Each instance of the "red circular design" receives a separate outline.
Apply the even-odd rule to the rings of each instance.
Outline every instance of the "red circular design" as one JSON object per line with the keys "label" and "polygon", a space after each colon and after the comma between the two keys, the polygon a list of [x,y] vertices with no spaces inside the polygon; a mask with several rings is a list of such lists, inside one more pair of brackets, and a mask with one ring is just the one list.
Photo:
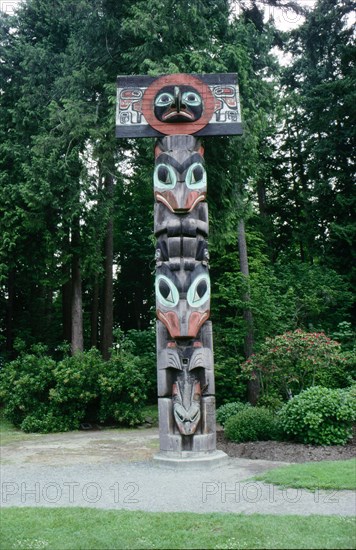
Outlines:
{"label": "red circular design", "polygon": [[[146,90],[143,96],[142,105],[142,112],[146,120],[150,126],[159,132],[166,135],[188,134],[193,134],[204,128],[209,122],[214,112],[214,98],[208,86],[198,78],[188,74],[177,73],[177,74],[165,75],[156,79]],[[203,102],[203,111],[201,116],[197,121],[189,122],[166,123],[157,119],[154,113],[154,100],[160,89],[168,85],[188,85],[195,88],[202,98]]]}

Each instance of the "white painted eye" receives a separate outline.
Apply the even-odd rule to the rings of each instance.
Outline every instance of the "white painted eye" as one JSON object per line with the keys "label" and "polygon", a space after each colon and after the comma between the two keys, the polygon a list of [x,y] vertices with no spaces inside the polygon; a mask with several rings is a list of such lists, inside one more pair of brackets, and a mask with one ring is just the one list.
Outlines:
{"label": "white painted eye", "polygon": [[173,95],[166,92],[164,92],[162,93],[156,97],[155,102],[154,101],[155,106],[161,107],[168,106],[169,104],[174,102],[174,98]]}
{"label": "white painted eye", "polygon": [[156,295],[158,299],[164,306],[169,307],[174,307],[178,304],[179,300],[179,294],[178,290],[172,281],[167,277],[163,275],[158,275],[155,282],[156,291]]}
{"label": "white painted eye", "polygon": [[210,298],[210,282],[208,274],[203,274],[198,276],[191,285],[189,289],[187,294],[187,298],[188,304],[192,307],[199,307]]}
{"label": "white painted eye", "polygon": [[184,92],[182,95],[182,103],[185,103],[186,105],[193,106],[198,106],[200,105],[202,101],[200,95],[195,92],[191,91],[187,91],[189,92]]}
{"label": "white painted eye", "polygon": [[206,173],[205,169],[201,163],[193,163],[189,168],[186,175],[185,181],[188,188],[193,190],[196,189],[200,189],[206,186],[207,182],[206,181]]}
{"label": "white painted eye", "polygon": [[175,187],[177,178],[176,179],[176,174],[173,168],[169,165],[164,164],[160,164],[155,167],[154,174],[154,186],[161,189],[172,189]]}

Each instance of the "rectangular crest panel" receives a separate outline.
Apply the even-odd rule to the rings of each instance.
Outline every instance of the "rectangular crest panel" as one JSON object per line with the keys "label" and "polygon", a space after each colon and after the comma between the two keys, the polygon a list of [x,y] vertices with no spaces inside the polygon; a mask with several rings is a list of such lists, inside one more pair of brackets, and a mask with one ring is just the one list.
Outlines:
{"label": "rectangular crest panel", "polygon": [[241,114],[239,92],[236,74],[214,74],[194,75],[186,74],[164,75],[159,77],[139,76],[118,76],[117,83],[116,136],[120,138],[141,137],[161,137],[165,135],[190,134],[195,136],[234,135],[242,134]]}

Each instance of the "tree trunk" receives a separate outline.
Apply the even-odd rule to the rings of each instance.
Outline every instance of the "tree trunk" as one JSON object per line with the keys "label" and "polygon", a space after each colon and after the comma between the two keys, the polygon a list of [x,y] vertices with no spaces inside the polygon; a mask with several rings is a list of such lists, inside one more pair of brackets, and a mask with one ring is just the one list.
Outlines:
{"label": "tree trunk", "polygon": [[83,351],[83,322],[82,299],[82,288],[79,251],[80,237],[79,222],[73,231],[72,240],[73,249],[72,266],[72,330],[71,347],[72,355],[79,351]]}
{"label": "tree trunk", "polygon": [[93,294],[91,310],[91,324],[90,347],[98,347],[98,333],[99,311],[99,283],[98,278],[99,277],[95,276],[93,287]]}
{"label": "tree trunk", "polygon": [[[71,343],[72,335],[72,293],[71,272],[71,268],[69,263],[63,263],[61,269],[64,282],[61,289],[62,303],[62,339],[66,342]],[[63,249],[67,254],[70,249],[70,242],[69,229],[68,229],[65,236],[63,244]]]}
{"label": "tree trunk", "polygon": [[[62,285],[62,337],[64,341],[69,343],[71,342],[72,334],[72,285],[70,279]],[[67,270],[67,266],[63,266],[63,270]]]}
{"label": "tree trunk", "polygon": [[270,215],[268,211],[268,206],[266,192],[266,186],[263,180],[259,179],[257,182],[257,194],[259,210],[259,214],[263,225],[263,229],[265,238],[268,245],[268,254],[273,264],[276,259],[276,250],[273,245],[274,241],[274,235],[273,224]]}
{"label": "tree trunk", "polygon": [[14,341],[13,332],[14,306],[15,296],[15,270],[13,267],[9,272],[7,284],[8,298],[6,306],[6,350],[11,358],[13,351],[13,339]]}
{"label": "tree trunk", "polygon": [[[102,328],[101,349],[103,358],[107,361],[110,357],[110,350],[113,344],[113,219],[111,212],[107,227],[104,245],[104,251],[105,261],[104,267],[105,275],[104,286],[103,307]],[[106,188],[109,200],[112,200],[114,187],[113,178],[109,172],[105,178],[105,188]]]}
{"label": "tree trunk", "polygon": [[[249,306],[250,302],[250,294],[248,288],[247,289],[243,296],[243,300],[245,304],[243,315],[246,325],[247,330],[244,345],[244,349],[246,360],[253,354],[254,337],[253,315]],[[244,220],[240,218],[238,225],[238,243],[241,273],[245,276],[248,283],[249,271]],[[259,384],[257,378],[248,382],[248,399],[251,404],[255,405],[258,399],[259,393]]]}

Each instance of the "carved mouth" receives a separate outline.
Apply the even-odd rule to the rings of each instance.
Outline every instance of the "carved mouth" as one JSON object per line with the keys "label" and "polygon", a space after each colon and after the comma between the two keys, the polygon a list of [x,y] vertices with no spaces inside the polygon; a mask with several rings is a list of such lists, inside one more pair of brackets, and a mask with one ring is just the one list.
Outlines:
{"label": "carved mouth", "polygon": [[184,111],[182,110],[178,112],[178,111],[171,109],[169,111],[162,115],[162,120],[166,121],[169,119],[174,118],[172,117],[186,118],[189,120],[194,120],[194,116],[190,113],[188,111]]}
{"label": "carved mouth", "polygon": [[176,199],[172,193],[168,192],[161,193],[156,191],[155,196],[156,201],[161,202],[172,212],[179,214],[185,214],[192,211],[199,202],[204,201],[206,197],[206,193],[199,193],[194,192],[190,194],[188,198],[184,207],[179,207]]}

